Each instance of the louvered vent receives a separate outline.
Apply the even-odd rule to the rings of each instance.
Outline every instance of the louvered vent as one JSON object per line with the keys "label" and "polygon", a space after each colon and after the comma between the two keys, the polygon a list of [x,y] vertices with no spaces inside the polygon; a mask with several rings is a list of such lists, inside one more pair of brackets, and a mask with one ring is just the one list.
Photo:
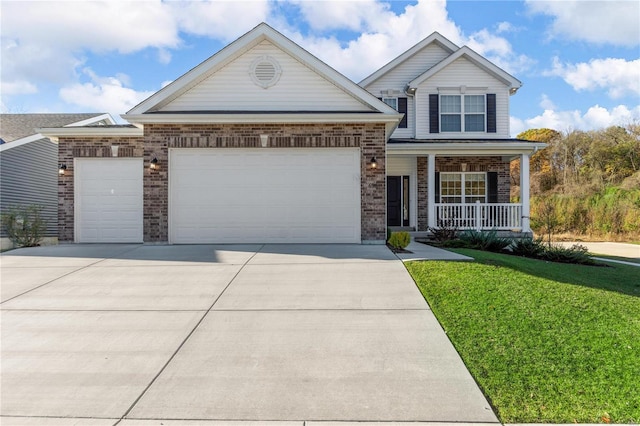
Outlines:
{"label": "louvered vent", "polygon": [[255,72],[256,78],[260,81],[266,83],[270,82],[275,76],[276,70],[273,64],[269,62],[261,62],[256,65]]}
{"label": "louvered vent", "polygon": [[250,75],[255,84],[265,89],[276,84],[280,77],[281,73],[281,68],[274,58],[265,55],[259,57],[254,60],[250,68]]}

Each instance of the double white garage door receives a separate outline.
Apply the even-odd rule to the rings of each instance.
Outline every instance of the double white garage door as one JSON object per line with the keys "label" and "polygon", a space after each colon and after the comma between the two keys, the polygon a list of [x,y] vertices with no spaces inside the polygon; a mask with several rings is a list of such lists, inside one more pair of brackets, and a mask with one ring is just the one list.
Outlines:
{"label": "double white garage door", "polygon": [[[360,243],[360,157],[358,149],[327,149],[172,149],[169,153],[169,243]],[[76,165],[76,233],[78,242],[117,242],[142,241],[142,159],[79,159]],[[134,209],[134,204],[138,210],[134,215],[127,205]],[[123,209],[114,209],[115,204]]]}

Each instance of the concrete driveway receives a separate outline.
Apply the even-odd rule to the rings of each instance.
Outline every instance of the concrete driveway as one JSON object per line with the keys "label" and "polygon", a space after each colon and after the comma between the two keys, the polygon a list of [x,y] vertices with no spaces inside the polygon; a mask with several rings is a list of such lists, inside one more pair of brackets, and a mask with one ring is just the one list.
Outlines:
{"label": "concrete driveway", "polygon": [[281,421],[296,425],[335,421],[470,422],[497,423],[497,419],[401,263],[386,247],[353,245],[156,246],[148,245],[62,245],[9,251],[1,256],[1,423],[9,425],[59,424],[120,425],[226,424],[232,420]]}

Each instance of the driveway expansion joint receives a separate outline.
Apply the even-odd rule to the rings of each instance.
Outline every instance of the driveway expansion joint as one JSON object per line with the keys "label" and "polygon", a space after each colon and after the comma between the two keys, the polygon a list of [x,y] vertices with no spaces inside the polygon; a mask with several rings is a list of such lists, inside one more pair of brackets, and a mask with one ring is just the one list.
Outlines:
{"label": "driveway expansion joint", "polygon": [[213,308],[220,298],[238,276],[244,268],[256,255],[264,246],[263,245],[249,257],[234,275],[229,282],[216,298],[209,308],[207,309],[199,320],[192,329],[178,346],[177,348],[141,393],[134,401],[114,426],[127,417],[127,416],[133,409],[140,400],[147,392],[149,389],[180,351],[202,323],[208,314]]}

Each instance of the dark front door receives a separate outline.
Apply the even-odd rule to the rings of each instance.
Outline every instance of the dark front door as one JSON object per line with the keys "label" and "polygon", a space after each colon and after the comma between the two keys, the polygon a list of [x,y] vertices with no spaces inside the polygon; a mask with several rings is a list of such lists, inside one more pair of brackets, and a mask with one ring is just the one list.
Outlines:
{"label": "dark front door", "polygon": [[387,176],[387,226],[402,226],[402,176]]}
{"label": "dark front door", "polygon": [[409,217],[409,176],[387,176],[387,226],[409,226],[410,222]]}

